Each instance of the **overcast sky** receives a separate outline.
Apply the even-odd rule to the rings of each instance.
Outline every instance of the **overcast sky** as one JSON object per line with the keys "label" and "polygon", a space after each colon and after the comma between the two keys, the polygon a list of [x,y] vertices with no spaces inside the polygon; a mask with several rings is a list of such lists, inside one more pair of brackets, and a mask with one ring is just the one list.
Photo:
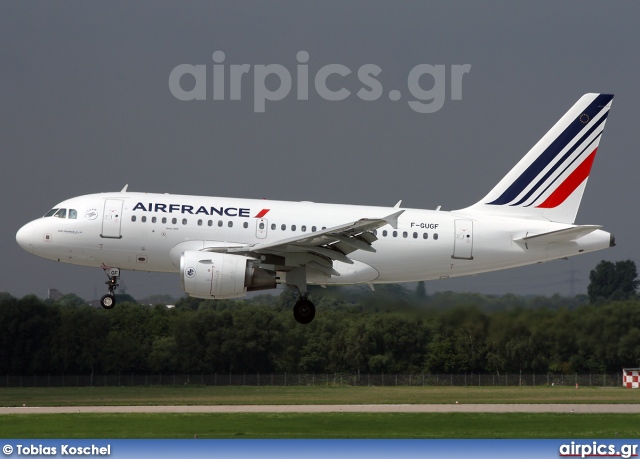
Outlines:
{"label": "overcast sky", "polygon": [[[576,223],[599,224],[617,236],[617,248],[552,263],[465,278],[427,283],[427,291],[448,290],[525,294],[586,293],[589,272],[601,260],[640,259],[640,248],[633,233],[638,217],[638,160],[640,6],[639,2],[566,1],[509,2],[297,1],[164,2],[154,1],[129,2],[0,2],[0,132],[2,217],[0,221],[0,290],[19,296],[31,293],[44,297],[49,286],[91,299],[106,292],[102,270],[50,262],[25,252],[14,242],[17,229],[63,200],[78,195],[119,190],[127,183],[130,191],[140,191],[393,206],[401,198],[405,207],[451,210],[469,205],[481,199],[583,93],[611,92],[616,95]],[[419,113],[407,103],[417,99],[407,83],[411,70],[423,64],[445,67],[443,85],[426,75],[418,81],[425,91],[437,84],[445,103],[434,113]],[[292,89],[281,101],[266,101],[264,113],[255,113],[256,98],[265,92],[254,88],[259,65],[279,64],[292,75]],[[171,93],[168,76],[180,64],[206,65],[206,100],[183,101]],[[227,73],[231,65],[250,64],[250,70],[242,79],[240,100],[229,100],[229,84],[225,88],[226,100],[214,100],[212,54],[222,50]],[[138,298],[153,293],[180,294],[178,275],[123,272],[127,292]],[[330,75],[326,86],[334,92],[343,87],[351,93],[341,101],[328,101],[313,84],[322,67],[337,63],[352,71],[348,76]],[[357,94],[360,89],[373,90],[358,79],[358,70],[369,63],[379,67],[380,97],[367,102]],[[308,70],[308,100],[298,100],[298,65]],[[453,67],[471,65],[457,92],[451,83]],[[180,87],[187,92],[194,88],[195,77],[184,76]],[[280,81],[273,75],[266,80],[267,89],[274,91]],[[302,65],[296,57],[301,50],[309,55]]]}

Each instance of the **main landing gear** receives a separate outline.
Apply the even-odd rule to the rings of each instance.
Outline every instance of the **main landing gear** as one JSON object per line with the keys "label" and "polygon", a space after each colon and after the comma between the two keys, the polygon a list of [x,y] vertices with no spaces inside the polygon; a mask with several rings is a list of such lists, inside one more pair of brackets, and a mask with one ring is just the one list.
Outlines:
{"label": "main landing gear", "polygon": [[294,269],[286,273],[286,282],[289,286],[297,289],[299,294],[298,299],[293,308],[294,317],[297,322],[301,324],[307,324],[314,320],[315,314],[315,307],[313,303],[308,300],[306,267],[302,266]]}
{"label": "main landing gear", "polygon": [[313,303],[307,299],[306,294],[298,300],[294,306],[294,316],[295,320],[301,324],[307,324],[314,320],[315,314],[315,307]]}
{"label": "main landing gear", "polygon": [[115,295],[115,291],[119,285],[118,282],[120,275],[120,270],[117,268],[111,268],[103,267],[105,274],[109,277],[109,281],[105,282],[107,284],[109,293],[103,296],[100,301],[101,306],[105,309],[111,309],[115,306],[116,302]]}

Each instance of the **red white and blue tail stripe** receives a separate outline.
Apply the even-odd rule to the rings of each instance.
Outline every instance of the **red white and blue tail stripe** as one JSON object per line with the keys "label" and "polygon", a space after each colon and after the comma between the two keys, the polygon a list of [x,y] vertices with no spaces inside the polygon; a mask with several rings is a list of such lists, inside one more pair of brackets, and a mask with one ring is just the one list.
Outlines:
{"label": "red white and blue tail stripe", "polygon": [[508,216],[546,220],[567,223],[574,222],[614,95],[606,94],[585,94],[536,144],[526,155],[493,189],[485,198],[467,210],[480,211]]}

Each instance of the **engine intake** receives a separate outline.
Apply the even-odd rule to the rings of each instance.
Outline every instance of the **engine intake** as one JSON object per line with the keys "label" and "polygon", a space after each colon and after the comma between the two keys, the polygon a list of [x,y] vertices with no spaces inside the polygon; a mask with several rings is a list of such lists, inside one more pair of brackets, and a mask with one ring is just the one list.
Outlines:
{"label": "engine intake", "polygon": [[186,251],[181,255],[180,262],[181,273],[180,278],[183,291],[193,297],[208,299],[215,299],[238,298],[246,295],[248,291],[264,290],[276,288],[276,273],[256,266],[255,259],[239,255],[199,251]]}

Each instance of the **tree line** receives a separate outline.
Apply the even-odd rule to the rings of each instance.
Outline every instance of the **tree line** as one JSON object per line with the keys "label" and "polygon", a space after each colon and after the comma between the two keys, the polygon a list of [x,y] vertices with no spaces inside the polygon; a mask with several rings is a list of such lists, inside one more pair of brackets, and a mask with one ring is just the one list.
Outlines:
{"label": "tree line", "polygon": [[381,286],[375,293],[362,289],[311,290],[317,309],[316,320],[305,327],[295,322],[291,310],[295,295],[288,289],[278,296],[265,295],[246,300],[211,301],[186,298],[177,301],[174,308],[121,301],[110,311],[91,307],[74,295],[67,295],[57,301],[42,300],[33,295],[17,298],[0,292],[0,374],[14,374],[227,373],[428,373],[594,373],[619,372],[622,367],[640,367],[640,304],[635,294],[619,300],[600,297],[591,300],[587,295],[542,297],[496,296],[447,292],[427,295],[422,284],[414,292],[397,285]]}

